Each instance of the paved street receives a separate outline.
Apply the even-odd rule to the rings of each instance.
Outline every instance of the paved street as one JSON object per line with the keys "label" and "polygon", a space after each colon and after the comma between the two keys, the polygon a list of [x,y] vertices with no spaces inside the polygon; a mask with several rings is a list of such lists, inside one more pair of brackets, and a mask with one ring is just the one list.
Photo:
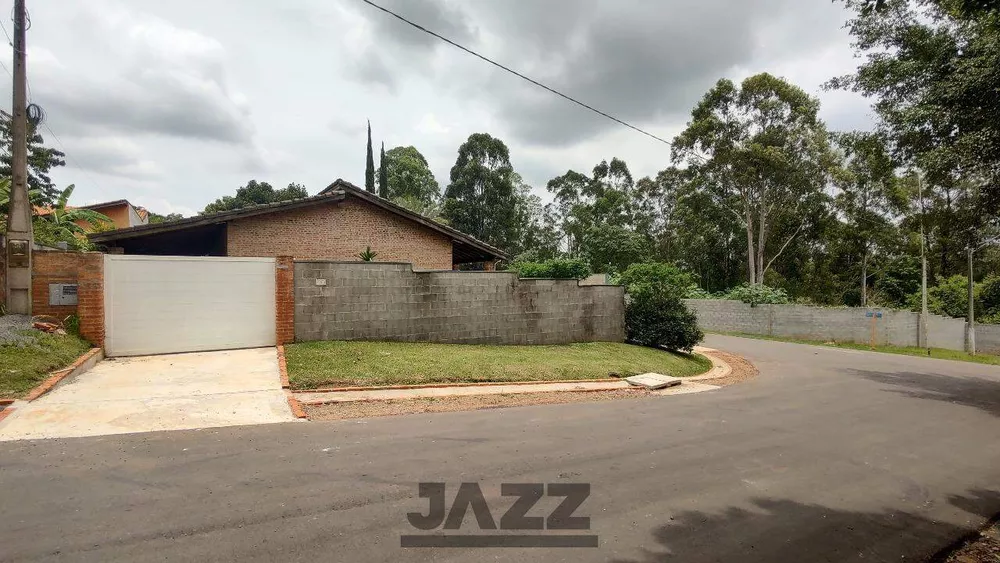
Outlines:
{"label": "paved street", "polygon": [[[757,380],[716,391],[674,397],[318,423],[299,423],[72,439],[0,443],[0,559],[90,561],[228,560],[253,561],[753,561],[921,561],[1000,511],[1000,368],[970,364],[725,337],[710,337],[705,345],[747,356],[762,372]],[[400,534],[423,533],[408,526],[406,512],[427,511],[427,501],[416,497],[418,481],[447,482],[449,500],[462,481],[480,481],[497,521],[513,499],[498,497],[500,483],[591,483],[593,493],[577,513],[591,517],[591,533],[599,535],[599,548],[549,549],[400,549]],[[560,500],[546,497],[529,515],[546,515]],[[470,509],[460,533],[478,532]]]}

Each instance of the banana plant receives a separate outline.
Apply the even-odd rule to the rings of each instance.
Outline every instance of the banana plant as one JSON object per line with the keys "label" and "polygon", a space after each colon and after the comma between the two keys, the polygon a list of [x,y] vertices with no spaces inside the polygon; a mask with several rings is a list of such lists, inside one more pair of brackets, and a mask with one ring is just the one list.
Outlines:
{"label": "banana plant", "polygon": [[[11,195],[11,187],[12,183],[10,178],[2,178],[0,181],[0,211],[6,213],[9,211],[9,207]],[[36,202],[41,195],[40,189],[29,189],[28,196],[30,202]]]}
{"label": "banana plant", "polygon": [[93,210],[78,208],[68,208],[67,203],[76,186],[71,184],[59,194],[58,198],[50,213],[42,219],[51,222],[57,235],[74,236],[83,236],[86,232],[84,228],[77,223],[84,222],[93,226],[101,224],[112,224],[112,220],[108,217]]}

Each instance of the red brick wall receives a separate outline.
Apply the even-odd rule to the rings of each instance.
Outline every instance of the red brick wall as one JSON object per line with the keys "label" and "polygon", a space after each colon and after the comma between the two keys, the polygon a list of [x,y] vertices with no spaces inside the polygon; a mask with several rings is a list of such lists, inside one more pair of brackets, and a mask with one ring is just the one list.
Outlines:
{"label": "red brick wall", "polygon": [[58,283],[78,283],[79,274],[82,269],[93,268],[95,263],[103,261],[103,256],[98,253],[89,253],[50,251],[34,251],[32,258],[32,315],[47,315],[62,318],[77,312],[78,306],[57,306],[49,305],[49,284]]}
{"label": "red brick wall", "polygon": [[276,259],[276,310],[276,344],[281,345],[294,342],[294,266],[292,257],[282,256]]}
{"label": "red brick wall", "polygon": [[296,259],[358,260],[357,255],[368,246],[377,254],[376,261],[410,262],[418,269],[452,269],[452,243],[450,238],[360,200],[349,197],[338,205],[331,203],[231,221],[227,227],[227,252],[228,256],[263,257],[292,256]]}
{"label": "red brick wall", "polygon": [[104,260],[102,254],[89,254],[94,258],[88,266],[80,270],[78,296],[78,314],[80,318],[80,335],[97,347],[103,347],[105,334],[104,291]]}

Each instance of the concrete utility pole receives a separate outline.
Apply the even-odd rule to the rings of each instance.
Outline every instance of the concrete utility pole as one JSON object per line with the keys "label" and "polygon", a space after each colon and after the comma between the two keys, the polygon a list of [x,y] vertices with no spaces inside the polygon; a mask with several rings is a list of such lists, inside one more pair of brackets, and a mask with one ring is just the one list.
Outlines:
{"label": "concrete utility pole", "polygon": [[12,179],[6,239],[6,305],[8,313],[31,315],[31,257],[33,238],[31,218],[32,212],[28,197],[27,176],[27,145],[25,27],[25,0],[14,0],[13,73],[13,105],[11,131],[12,143]]}
{"label": "concrete utility pole", "polygon": [[920,324],[918,336],[918,346],[924,348],[929,348],[928,329],[928,319],[929,315],[928,304],[927,271],[926,242],[924,219],[924,215],[923,184],[918,172],[917,176],[920,212],[921,260],[922,264],[921,287],[921,303]]}
{"label": "concrete utility pole", "polygon": [[968,302],[967,335],[967,345],[969,354],[974,356],[976,354],[975,335],[974,302],[974,273],[973,269],[974,249],[970,244],[967,248],[968,260]]}

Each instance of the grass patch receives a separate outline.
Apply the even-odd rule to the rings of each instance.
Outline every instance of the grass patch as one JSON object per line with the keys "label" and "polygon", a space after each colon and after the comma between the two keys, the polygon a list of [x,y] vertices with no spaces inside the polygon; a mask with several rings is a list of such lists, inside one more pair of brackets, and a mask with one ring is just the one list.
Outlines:
{"label": "grass patch", "polygon": [[69,334],[63,336],[47,334],[35,331],[24,331],[33,335],[34,343],[21,346],[6,344],[0,345],[0,398],[5,399],[20,398],[46,378],[50,372],[69,365],[85,352],[91,348],[90,344],[77,336]]}
{"label": "grass patch", "polygon": [[319,341],[286,345],[285,350],[289,379],[293,389],[311,389],[334,386],[375,386],[470,382],[512,382],[598,379],[612,377],[626,377],[642,373],[653,372],[682,377],[703,373],[711,367],[711,362],[703,356],[672,353],[656,349],[617,343],[586,343],[544,346],[508,346],[346,341]]}
{"label": "grass patch", "polygon": [[993,365],[1000,365],[1000,356],[988,354],[969,355],[967,352],[936,348],[924,349],[926,348],[889,345],[880,345],[873,348],[868,345],[850,342],[827,342],[811,340],[732,332],[717,332],[716,334],[764,340],[776,341],[839,348],[878,352],[911,356],[960,361]]}

